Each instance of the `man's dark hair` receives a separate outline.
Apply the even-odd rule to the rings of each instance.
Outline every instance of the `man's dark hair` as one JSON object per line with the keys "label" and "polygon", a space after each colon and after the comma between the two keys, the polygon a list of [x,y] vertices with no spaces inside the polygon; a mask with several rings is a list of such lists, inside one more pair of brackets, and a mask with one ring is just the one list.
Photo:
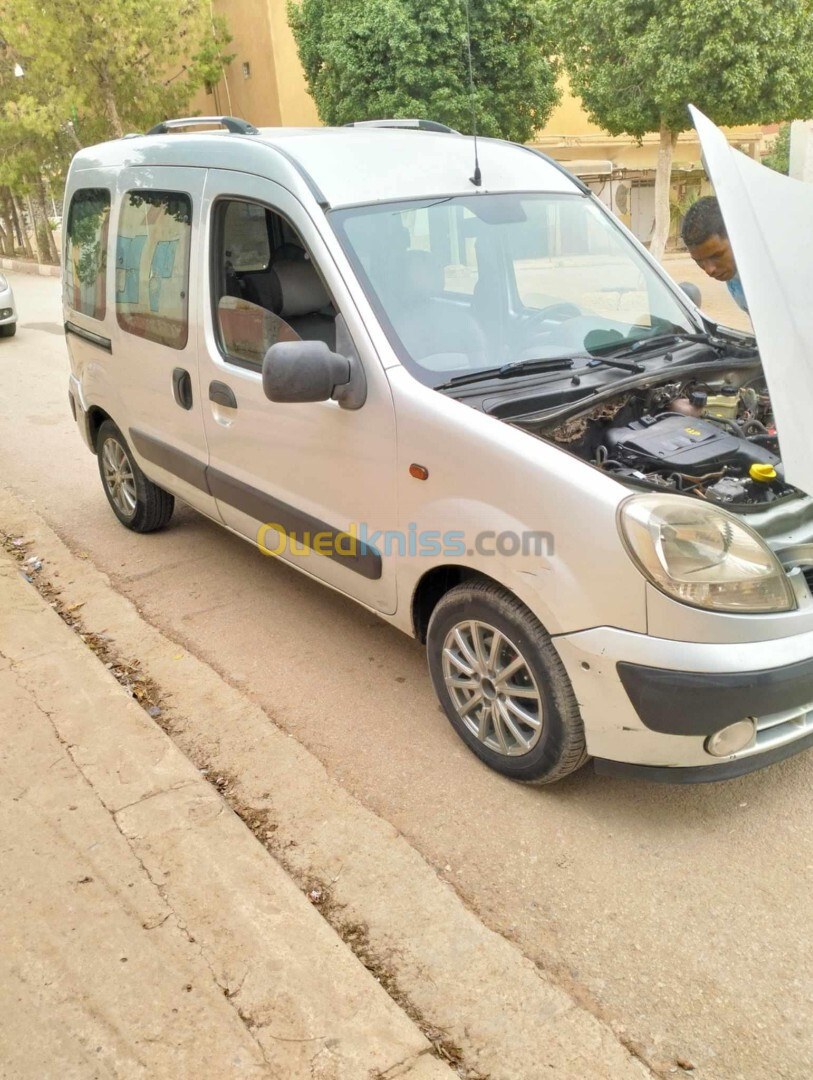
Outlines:
{"label": "man's dark hair", "polygon": [[703,244],[711,237],[716,235],[722,238],[728,237],[717,197],[707,196],[698,199],[688,210],[683,220],[681,228],[681,236],[685,245],[689,248],[693,248]]}

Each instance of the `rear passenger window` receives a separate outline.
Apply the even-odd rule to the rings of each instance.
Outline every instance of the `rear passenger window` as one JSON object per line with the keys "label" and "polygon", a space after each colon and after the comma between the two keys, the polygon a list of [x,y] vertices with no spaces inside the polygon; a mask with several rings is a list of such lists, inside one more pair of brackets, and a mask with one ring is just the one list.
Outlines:
{"label": "rear passenger window", "polygon": [[77,312],[98,320],[104,319],[106,307],[106,259],[111,199],[108,190],[89,188],[79,190],[74,194],[69,211],[64,273],[64,296],[66,305]]}
{"label": "rear passenger window", "polygon": [[128,332],[176,349],[184,348],[188,339],[188,289],[191,231],[191,199],[185,194],[163,191],[133,191],[126,194],[123,201],[116,246],[116,311],[119,325]]}

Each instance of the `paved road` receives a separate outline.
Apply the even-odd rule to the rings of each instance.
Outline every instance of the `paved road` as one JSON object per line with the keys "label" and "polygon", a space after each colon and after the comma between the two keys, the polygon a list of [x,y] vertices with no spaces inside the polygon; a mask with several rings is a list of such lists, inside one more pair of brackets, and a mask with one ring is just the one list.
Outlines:
{"label": "paved road", "polygon": [[141,538],[122,530],[107,507],[92,459],[73,428],[66,402],[67,357],[61,336],[57,281],[14,276],[22,321],[16,340],[0,342],[0,478],[39,510],[74,550],[85,552],[151,620],[248,692],[285,728],[321,758],[333,776],[406,836],[450,881],[478,913],[641,1049],[648,1062],[674,1064],[677,1058],[697,1065],[694,1075],[715,1080],[806,1078],[813,1073],[811,917],[813,758],[810,754],[726,785],[668,789],[597,778],[587,769],[557,787],[537,790],[515,786],[483,768],[454,736],[431,696],[421,648],[360,609],[183,508],[165,533]]}

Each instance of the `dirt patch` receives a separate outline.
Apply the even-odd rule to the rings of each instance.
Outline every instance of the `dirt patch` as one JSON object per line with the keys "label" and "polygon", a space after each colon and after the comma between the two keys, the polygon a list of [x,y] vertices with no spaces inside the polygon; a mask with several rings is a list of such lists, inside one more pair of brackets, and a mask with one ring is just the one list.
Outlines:
{"label": "dirt patch", "polygon": [[60,598],[60,590],[42,573],[43,562],[33,551],[33,542],[19,537],[12,537],[0,530],[0,545],[18,561],[23,577],[36,588],[38,592],[104,665],[133,699],[155,720],[161,725],[163,713],[160,688],[142,669],[139,659],[124,659],[118,654],[111,639],[104,634],[90,631],[83,625],[80,613],[82,604],[65,605]]}

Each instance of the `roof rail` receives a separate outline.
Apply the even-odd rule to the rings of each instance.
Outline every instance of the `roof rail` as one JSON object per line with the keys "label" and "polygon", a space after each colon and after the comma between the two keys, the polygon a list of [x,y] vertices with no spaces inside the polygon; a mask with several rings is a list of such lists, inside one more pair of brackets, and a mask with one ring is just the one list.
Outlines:
{"label": "roof rail", "polygon": [[229,116],[201,116],[166,120],[157,124],[146,132],[147,136],[165,134],[174,129],[198,126],[206,124],[217,124],[227,129],[230,133],[251,135],[258,133],[258,129],[253,125],[242,119]]}
{"label": "roof rail", "polygon": [[461,133],[446,125],[430,120],[414,118],[397,118],[395,119],[383,119],[351,122],[343,125],[347,127],[358,127],[362,128],[371,127],[411,129],[456,134]]}

